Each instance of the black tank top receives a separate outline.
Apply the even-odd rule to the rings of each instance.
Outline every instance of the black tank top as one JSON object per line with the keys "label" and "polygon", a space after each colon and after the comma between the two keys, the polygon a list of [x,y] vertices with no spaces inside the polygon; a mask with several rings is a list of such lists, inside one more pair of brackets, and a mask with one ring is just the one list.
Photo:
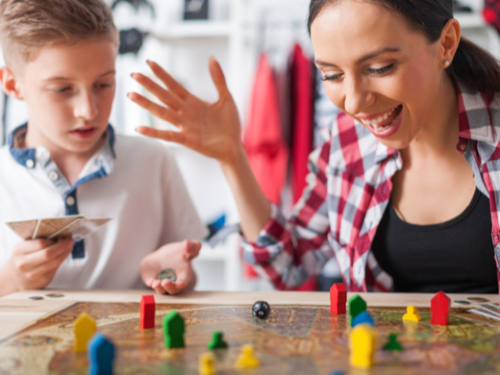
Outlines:
{"label": "black tank top", "polygon": [[382,269],[393,277],[395,292],[411,292],[434,293],[441,290],[447,293],[498,293],[497,270],[491,234],[492,227],[489,204],[489,199],[476,189],[473,199],[464,212],[457,217],[444,223],[433,225],[414,225],[402,221],[396,213],[390,201],[377,230],[372,246],[372,251]]}

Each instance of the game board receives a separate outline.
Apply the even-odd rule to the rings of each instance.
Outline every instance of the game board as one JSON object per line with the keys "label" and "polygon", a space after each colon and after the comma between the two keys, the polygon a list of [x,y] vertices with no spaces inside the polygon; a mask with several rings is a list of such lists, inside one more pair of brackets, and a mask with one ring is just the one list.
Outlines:
{"label": "game board", "polygon": [[[75,353],[73,349],[73,323],[80,313],[87,312],[97,321],[98,329],[115,343],[117,351],[114,374],[198,374],[198,357],[205,351],[214,331],[221,330],[230,348],[215,351],[217,374],[245,373],[256,374],[328,374],[333,370],[343,370],[347,373],[408,375],[413,374],[492,374],[500,372],[500,326],[487,318],[471,314],[464,309],[452,309],[449,326],[431,326],[429,310],[418,309],[423,321],[404,325],[401,319],[406,310],[391,308],[368,308],[375,321],[378,348],[382,347],[390,332],[398,333],[398,340],[406,350],[400,353],[385,352],[380,349],[375,353],[375,366],[368,372],[349,369],[347,315],[332,315],[327,307],[276,306],[266,321],[252,317],[251,306],[170,305],[156,303],[156,329],[143,330],[139,329],[139,303],[87,303],[79,302],[34,323],[16,334],[0,341],[0,375],[29,374],[87,374],[87,359],[85,353]],[[165,350],[161,323],[162,317],[174,307],[184,318],[186,324],[185,349]],[[262,367],[241,372],[233,366],[243,344],[252,343]]]}

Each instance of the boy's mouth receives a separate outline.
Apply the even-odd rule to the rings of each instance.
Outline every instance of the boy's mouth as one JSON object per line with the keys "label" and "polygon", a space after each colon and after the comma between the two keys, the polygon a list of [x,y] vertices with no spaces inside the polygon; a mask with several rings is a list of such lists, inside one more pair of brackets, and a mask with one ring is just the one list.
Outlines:
{"label": "boy's mouth", "polygon": [[96,127],[92,127],[90,128],[86,128],[76,129],[72,131],[70,131],[70,134],[79,138],[84,139],[90,138],[94,135],[97,130],[97,128]]}

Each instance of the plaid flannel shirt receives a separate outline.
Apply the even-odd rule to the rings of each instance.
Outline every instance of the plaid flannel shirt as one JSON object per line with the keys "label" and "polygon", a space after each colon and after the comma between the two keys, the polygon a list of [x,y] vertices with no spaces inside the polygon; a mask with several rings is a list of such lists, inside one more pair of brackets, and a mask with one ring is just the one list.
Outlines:
{"label": "plaid flannel shirt", "polygon": [[[243,242],[244,259],[255,266],[258,272],[269,279],[279,289],[289,289],[299,287],[310,277],[318,274],[328,259],[335,256],[345,284],[350,291],[391,291],[393,286],[392,278],[380,268],[370,248],[378,226],[388,205],[392,189],[391,177],[402,168],[402,159],[398,151],[384,146],[363,126],[344,113],[340,113],[334,123],[324,131],[325,143],[314,151],[310,156],[307,186],[300,201],[296,204],[290,218],[286,219],[277,206],[273,205],[270,219],[254,243]],[[459,107],[459,135],[457,149],[467,160],[473,171],[478,189],[490,199],[492,223],[492,238],[497,266],[500,259],[500,226],[499,222],[500,192],[500,93],[492,94],[482,93],[459,82],[457,88]]]}

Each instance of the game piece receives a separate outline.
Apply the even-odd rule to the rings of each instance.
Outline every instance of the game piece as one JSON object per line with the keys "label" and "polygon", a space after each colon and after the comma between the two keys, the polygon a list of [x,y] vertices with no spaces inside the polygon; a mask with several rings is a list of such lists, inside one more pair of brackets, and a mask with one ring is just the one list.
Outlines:
{"label": "game piece", "polygon": [[466,298],[471,301],[476,302],[484,303],[489,302],[489,300],[485,298],[481,297],[468,297],[470,298]]}
{"label": "game piece", "polygon": [[214,364],[215,360],[213,353],[202,353],[199,358],[199,374],[202,375],[213,375],[216,373]]}
{"label": "game piece", "polygon": [[111,375],[113,372],[113,363],[115,356],[115,348],[112,342],[107,339],[101,332],[97,332],[88,343],[88,345],[89,375]]}
{"label": "game piece", "polygon": [[240,356],[238,358],[236,363],[238,367],[247,368],[258,367],[260,364],[259,360],[254,356],[253,351],[253,346],[248,344],[247,344],[242,347],[242,348]]}
{"label": "game piece", "polygon": [[329,374],[331,375],[344,375],[344,373],[340,371],[334,371]]}
{"label": "game piece", "polygon": [[256,318],[264,319],[268,317],[270,315],[271,309],[268,303],[264,301],[258,301],[256,302],[255,302],[252,308],[252,312],[253,316],[258,317]]}
{"label": "game piece", "polygon": [[353,317],[352,323],[352,327],[354,327],[360,324],[368,324],[373,327],[374,326],[374,322],[372,317],[371,317],[367,311],[363,311],[354,318]]}
{"label": "game piece", "polygon": [[219,331],[215,331],[214,333],[213,331],[213,335],[212,339],[207,346],[210,350],[227,348],[228,347],[227,343],[223,340],[223,333]]}
{"label": "game piece", "polygon": [[431,324],[438,325],[448,325],[449,319],[449,315],[451,304],[451,300],[444,292],[440,291],[431,299]]}
{"label": "game piece", "polygon": [[454,302],[455,304],[464,305],[470,305],[471,303],[467,301],[463,300],[455,300]]}
{"label": "game piece", "polygon": [[142,329],[155,328],[155,300],[153,295],[145,295],[141,297],[140,308],[140,328]]}
{"label": "game piece", "polygon": [[332,285],[330,289],[330,301],[331,303],[330,308],[330,312],[334,314],[342,314],[346,313],[346,309],[347,295],[346,289],[343,283],[337,283]]}
{"label": "game piece", "polygon": [[407,313],[403,315],[403,321],[408,321],[419,322],[421,319],[420,315],[417,313],[417,309],[415,306],[411,305],[407,307]]}
{"label": "game piece", "polygon": [[88,342],[95,333],[96,329],[96,321],[85,312],[81,313],[75,322],[74,327],[75,344],[74,347],[75,352],[84,352],[87,350],[87,346]]}
{"label": "game piece", "polygon": [[349,336],[350,360],[351,366],[368,369],[373,365],[373,361],[375,346],[375,334],[372,328],[366,324],[360,324],[352,329]]}
{"label": "game piece", "polygon": [[367,306],[365,301],[357,294],[356,294],[348,300],[348,304],[349,322],[349,323],[352,328],[352,320],[359,314],[364,311],[366,311]]}
{"label": "game piece", "polygon": [[29,297],[28,298],[28,299],[36,301],[45,299],[41,296],[31,296]]}
{"label": "game piece", "polygon": [[401,351],[404,349],[403,348],[399,342],[397,340],[397,334],[393,333],[391,333],[388,338],[388,339],[387,343],[383,346],[383,349],[389,351]]}
{"label": "game piece", "polygon": [[163,329],[165,337],[165,346],[170,349],[175,348],[184,348],[184,332],[185,326],[184,319],[174,310],[173,310],[163,317]]}
{"label": "game piece", "polygon": [[157,276],[157,280],[162,280],[167,279],[173,282],[175,282],[177,279],[176,274],[174,269],[168,268],[169,269],[164,269],[159,272]]}

